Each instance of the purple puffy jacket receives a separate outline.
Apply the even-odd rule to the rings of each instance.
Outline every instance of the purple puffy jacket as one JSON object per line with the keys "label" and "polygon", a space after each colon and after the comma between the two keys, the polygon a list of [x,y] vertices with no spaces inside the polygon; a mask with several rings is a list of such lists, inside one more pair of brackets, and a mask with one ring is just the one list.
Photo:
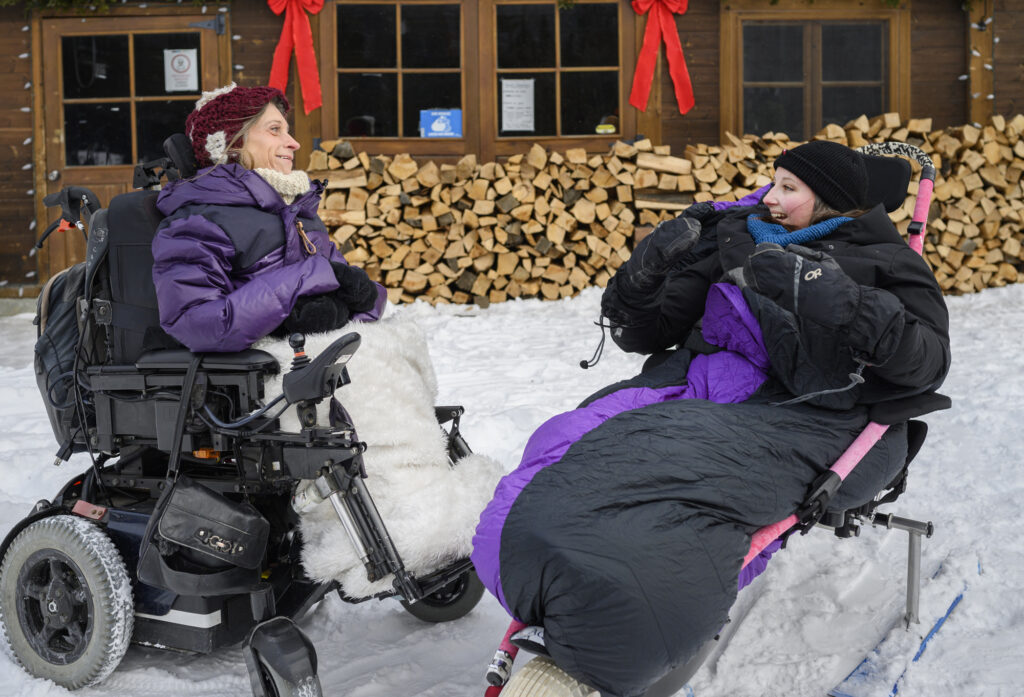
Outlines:
{"label": "purple puffy jacket", "polygon": [[[162,329],[195,352],[227,352],[243,350],[278,327],[291,311],[298,297],[328,293],[339,287],[330,263],[347,263],[328,237],[325,226],[316,214],[323,185],[314,180],[310,191],[288,204],[261,176],[234,163],[202,170],[192,179],[175,181],[160,192],[156,206],[166,216],[153,240],[153,274]],[[364,321],[379,319],[386,303],[386,291],[378,285],[378,298],[373,310],[352,317]],[[310,255],[304,248],[296,227],[298,221],[317,250]]]}

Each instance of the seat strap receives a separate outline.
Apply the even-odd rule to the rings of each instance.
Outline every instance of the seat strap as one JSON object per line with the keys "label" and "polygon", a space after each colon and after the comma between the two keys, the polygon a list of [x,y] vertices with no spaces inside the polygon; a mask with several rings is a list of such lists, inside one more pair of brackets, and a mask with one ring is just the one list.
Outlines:
{"label": "seat strap", "polygon": [[111,323],[115,328],[139,331],[145,331],[146,327],[160,326],[159,314],[158,309],[110,301],[111,313]]}
{"label": "seat strap", "polygon": [[183,436],[185,428],[185,421],[191,399],[191,394],[198,368],[204,355],[196,353],[192,358],[182,384],[182,392],[177,411],[174,432],[174,441],[169,455],[167,477],[170,483],[176,481],[180,472],[179,468]]}

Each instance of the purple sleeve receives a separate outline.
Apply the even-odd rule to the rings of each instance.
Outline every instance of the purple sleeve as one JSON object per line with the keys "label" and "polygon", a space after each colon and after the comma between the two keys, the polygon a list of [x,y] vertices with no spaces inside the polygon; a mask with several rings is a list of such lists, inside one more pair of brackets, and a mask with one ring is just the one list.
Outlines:
{"label": "purple sleeve", "polygon": [[767,192],[771,185],[770,184],[762,187],[736,201],[714,201],[712,204],[715,210],[722,210],[736,206],[750,206],[759,203],[763,196]]}
{"label": "purple sleeve", "polygon": [[221,227],[200,216],[189,216],[175,220],[159,229],[153,243],[153,279],[156,287],[161,325],[165,331],[194,351],[227,352],[242,350],[277,327],[288,314],[299,296],[326,293],[338,287],[327,257],[315,254],[295,264],[270,268],[237,285],[231,274],[235,248]]}
{"label": "purple sleeve", "polygon": [[738,589],[742,589],[751,582],[764,571],[772,555],[782,547],[782,540],[775,540],[769,544],[741,570],[738,579]]}

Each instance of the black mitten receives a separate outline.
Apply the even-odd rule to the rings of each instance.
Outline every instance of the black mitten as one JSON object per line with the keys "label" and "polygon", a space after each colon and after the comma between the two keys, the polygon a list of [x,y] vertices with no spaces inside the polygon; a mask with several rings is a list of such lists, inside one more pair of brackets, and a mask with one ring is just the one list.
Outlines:
{"label": "black mitten", "polygon": [[696,202],[684,210],[681,215],[688,217],[703,223],[716,212],[713,203],[709,201]]}
{"label": "black mitten", "polygon": [[833,258],[823,252],[812,250],[793,244],[785,248],[773,243],[760,243],[748,258],[742,269],[742,275],[732,273],[731,278],[740,285],[746,284],[757,293],[768,298],[784,309],[824,326],[834,328],[847,326],[855,319],[862,297],[862,288],[847,275]]}
{"label": "black mitten", "polygon": [[378,295],[377,287],[369,278],[364,269],[337,262],[331,262],[332,268],[339,283],[339,288],[333,293],[339,302],[347,307],[351,314],[369,311],[375,306]]}
{"label": "black mitten", "polygon": [[701,228],[699,221],[685,214],[674,219],[661,222],[654,231],[639,243],[630,258],[616,273],[617,283],[621,292],[634,296],[652,294],[661,283],[669,269],[691,250],[699,239]]}
{"label": "black mitten", "polygon": [[313,296],[303,296],[298,298],[291,312],[283,321],[280,329],[284,329],[286,334],[298,332],[307,333],[317,333],[329,331],[341,327],[348,321],[349,315],[348,308],[339,302],[330,294]]}

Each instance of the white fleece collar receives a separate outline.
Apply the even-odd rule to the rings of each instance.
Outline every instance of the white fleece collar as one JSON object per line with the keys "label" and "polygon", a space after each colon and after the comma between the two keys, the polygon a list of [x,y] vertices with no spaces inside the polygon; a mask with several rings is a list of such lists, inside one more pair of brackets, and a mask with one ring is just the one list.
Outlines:
{"label": "white fleece collar", "polygon": [[301,170],[295,170],[288,174],[267,168],[255,168],[253,171],[263,178],[274,189],[278,192],[286,203],[290,204],[299,196],[309,191],[311,187],[311,183],[307,174]]}

